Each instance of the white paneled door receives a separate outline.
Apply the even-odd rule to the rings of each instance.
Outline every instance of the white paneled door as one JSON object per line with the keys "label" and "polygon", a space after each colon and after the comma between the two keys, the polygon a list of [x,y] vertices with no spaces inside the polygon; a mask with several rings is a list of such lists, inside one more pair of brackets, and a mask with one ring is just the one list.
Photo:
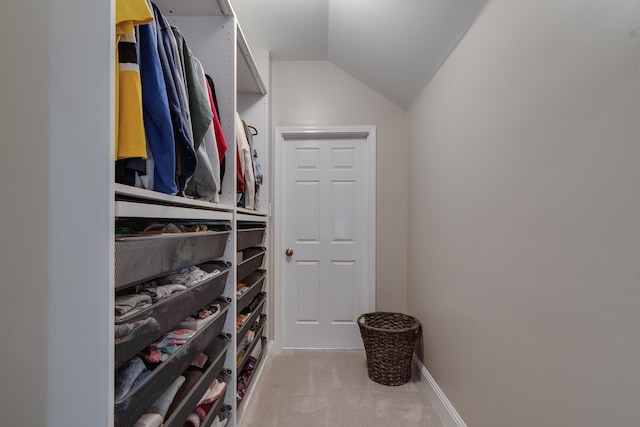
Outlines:
{"label": "white paneled door", "polygon": [[360,314],[373,310],[374,277],[373,258],[375,244],[374,227],[374,214],[375,148],[374,129],[370,127],[369,132],[345,132],[323,133],[292,133],[281,138],[281,165],[280,218],[281,230],[280,253],[282,305],[282,348],[309,348],[342,349],[363,348],[356,321]]}

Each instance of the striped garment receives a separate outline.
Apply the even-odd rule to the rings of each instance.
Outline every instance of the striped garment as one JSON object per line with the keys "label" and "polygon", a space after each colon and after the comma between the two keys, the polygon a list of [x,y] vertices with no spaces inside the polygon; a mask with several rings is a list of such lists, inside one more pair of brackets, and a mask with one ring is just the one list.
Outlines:
{"label": "striped garment", "polygon": [[116,40],[117,44],[116,57],[117,70],[116,75],[116,159],[137,158],[147,158],[142,109],[142,93],[135,33],[135,25],[145,24],[154,20],[146,0],[116,0]]}

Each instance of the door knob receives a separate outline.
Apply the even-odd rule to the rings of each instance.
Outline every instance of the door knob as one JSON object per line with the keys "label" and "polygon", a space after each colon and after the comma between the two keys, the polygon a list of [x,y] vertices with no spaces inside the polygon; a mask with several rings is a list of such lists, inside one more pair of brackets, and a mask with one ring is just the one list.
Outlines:
{"label": "door knob", "polygon": [[288,257],[291,257],[294,253],[293,249],[289,248],[288,247],[285,251],[285,255]]}

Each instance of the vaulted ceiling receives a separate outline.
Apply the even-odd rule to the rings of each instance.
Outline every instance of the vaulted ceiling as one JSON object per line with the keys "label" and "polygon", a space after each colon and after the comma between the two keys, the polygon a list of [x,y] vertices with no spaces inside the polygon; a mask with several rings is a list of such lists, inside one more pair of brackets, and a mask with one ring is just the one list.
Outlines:
{"label": "vaulted ceiling", "polygon": [[463,36],[489,0],[230,0],[237,15],[251,49],[270,49],[272,60],[327,60],[402,107],[407,108],[422,90]]}

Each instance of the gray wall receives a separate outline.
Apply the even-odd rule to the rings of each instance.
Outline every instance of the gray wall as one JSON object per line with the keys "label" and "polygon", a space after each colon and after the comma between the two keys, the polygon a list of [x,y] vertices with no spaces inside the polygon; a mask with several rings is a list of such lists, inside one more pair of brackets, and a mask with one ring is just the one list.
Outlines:
{"label": "gray wall", "polygon": [[[6,389],[0,402],[3,425],[45,426],[46,408],[40,405],[27,411],[28,402],[46,402],[46,350],[48,306],[47,270],[48,266],[48,197],[46,191],[49,169],[48,161],[49,147],[44,142],[48,139],[47,72],[47,4],[42,5],[42,15],[32,13],[32,8],[37,8],[35,0],[6,4],[0,17],[0,23],[5,39],[0,48],[4,60],[0,61],[0,141],[2,145],[0,160],[0,197],[2,201],[0,229],[2,245],[0,260],[3,294],[0,300],[0,320],[5,329],[1,373]],[[27,22],[34,27],[28,29]],[[14,42],[8,40],[10,34]]]}
{"label": "gray wall", "polygon": [[640,188],[640,5],[633,1],[544,0],[493,0],[410,110],[408,282],[408,310],[422,321],[424,338],[422,360],[468,425],[474,427],[604,426],[637,427],[640,419]]}
{"label": "gray wall", "polygon": [[408,113],[398,106],[336,67],[327,61],[273,61],[271,70],[273,127],[286,126],[330,126],[377,125],[377,165],[376,252],[377,263],[376,278],[376,305],[378,310],[406,311],[406,265],[407,213]]}
{"label": "gray wall", "polygon": [[1,425],[6,426],[87,426],[104,427],[112,425],[113,379],[110,315],[113,311],[109,277],[112,273],[113,233],[110,194],[112,162],[104,162],[113,155],[113,73],[115,69],[113,54],[112,3],[93,0],[23,1],[4,3],[0,19],[2,35],[0,70],[0,139],[2,146],[0,161],[0,216],[2,297],[0,301],[0,323],[4,331],[0,373],[5,389],[0,400]]}

